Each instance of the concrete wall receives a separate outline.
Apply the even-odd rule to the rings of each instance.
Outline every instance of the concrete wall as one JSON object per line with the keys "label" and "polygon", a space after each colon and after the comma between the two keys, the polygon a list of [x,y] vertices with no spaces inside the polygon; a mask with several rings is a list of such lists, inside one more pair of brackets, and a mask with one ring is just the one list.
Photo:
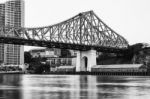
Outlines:
{"label": "concrete wall", "polygon": [[[76,66],[76,71],[79,71],[77,72],[82,71],[91,71],[92,66],[96,65],[96,51],[94,50],[90,50],[88,51],[78,51],[77,53]],[[87,59],[87,67],[86,69],[85,62],[85,56]]]}

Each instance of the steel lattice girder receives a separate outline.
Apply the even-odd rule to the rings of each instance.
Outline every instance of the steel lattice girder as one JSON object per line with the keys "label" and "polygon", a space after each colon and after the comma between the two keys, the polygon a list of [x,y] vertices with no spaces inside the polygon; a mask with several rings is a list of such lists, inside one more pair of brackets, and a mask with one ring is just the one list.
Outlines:
{"label": "steel lattice girder", "polygon": [[[0,30],[0,37],[14,38],[20,39],[25,41],[29,40],[30,41],[34,41],[41,42],[39,41],[48,42],[45,44],[53,43],[55,46],[55,42],[57,44],[56,47],[59,43],[62,47],[66,45],[66,44],[71,45],[75,45],[84,46],[86,50],[91,49],[89,48],[94,48],[98,50],[99,48],[116,49],[125,49],[128,47],[128,43],[123,37],[118,34],[104,23],[100,18],[98,18],[96,14],[92,11],[87,11],[89,12],[84,12],[77,15],[67,20],[57,24],[50,26],[46,27],[34,28],[26,28],[6,27],[1,27]],[[43,46],[42,44],[38,46]],[[78,47],[76,46],[75,46],[73,47]],[[81,50],[81,48],[78,49]]]}

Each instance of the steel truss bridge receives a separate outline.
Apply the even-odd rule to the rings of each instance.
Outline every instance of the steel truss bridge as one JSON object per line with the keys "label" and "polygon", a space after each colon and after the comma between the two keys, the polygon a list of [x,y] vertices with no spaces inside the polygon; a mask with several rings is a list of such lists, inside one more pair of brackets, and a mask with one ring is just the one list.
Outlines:
{"label": "steel truss bridge", "polygon": [[38,46],[52,48],[54,48],[69,49],[85,51],[87,50],[94,49],[98,51],[105,52],[116,52],[114,53],[120,52],[124,52],[128,47],[128,43],[125,38],[118,34],[107,25],[92,11],[88,11],[88,12],[79,13],[79,14],[69,19],[57,24],[45,27],[33,28],[27,28],[5,27],[1,27],[0,30],[0,43],[13,44],[21,45]]}

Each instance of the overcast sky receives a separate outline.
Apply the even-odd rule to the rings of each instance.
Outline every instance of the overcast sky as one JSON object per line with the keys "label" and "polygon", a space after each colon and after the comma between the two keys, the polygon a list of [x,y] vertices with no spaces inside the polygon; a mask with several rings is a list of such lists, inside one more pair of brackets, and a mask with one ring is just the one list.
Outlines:
{"label": "overcast sky", "polygon": [[[150,0],[24,0],[25,2],[25,27],[36,27],[52,25],[53,24],[58,23],[71,17],[79,13],[79,12],[83,12],[91,10],[93,10],[98,16],[100,18],[109,26],[119,34],[126,38],[128,40],[129,44],[133,44],[137,43],[142,42],[150,43]],[[29,50],[31,48],[29,47],[25,47],[25,50]],[[0,0],[0,4],[1,3],[7,0]]]}

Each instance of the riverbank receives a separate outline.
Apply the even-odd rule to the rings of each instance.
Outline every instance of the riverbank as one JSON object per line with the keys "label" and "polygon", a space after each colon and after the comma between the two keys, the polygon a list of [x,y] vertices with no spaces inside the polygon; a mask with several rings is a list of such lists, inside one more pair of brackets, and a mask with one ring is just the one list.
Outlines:
{"label": "riverbank", "polygon": [[42,73],[44,74],[57,75],[102,75],[115,76],[150,76],[150,73],[146,72],[50,72],[48,73]]}
{"label": "riverbank", "polygon": [[0,74],[25,74],[25,72],[21,71],[0,71]]}

